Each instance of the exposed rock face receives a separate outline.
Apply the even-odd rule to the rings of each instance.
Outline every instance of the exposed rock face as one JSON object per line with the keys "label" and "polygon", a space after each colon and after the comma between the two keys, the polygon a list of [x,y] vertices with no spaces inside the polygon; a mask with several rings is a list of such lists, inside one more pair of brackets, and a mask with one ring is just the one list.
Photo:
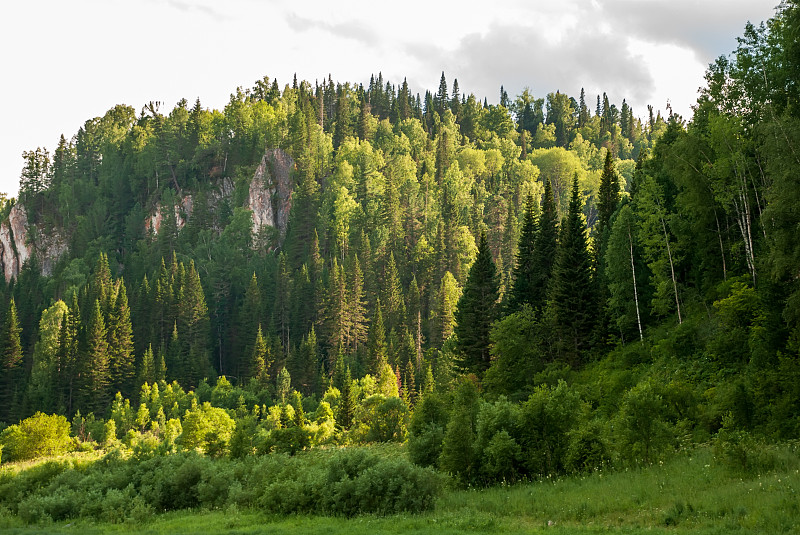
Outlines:
{"label": "exposed rock face", "polygon": [[[187,220],[191,215],[193,208],[193,199],[191,195],[185,195],[181,200],[180,204],[174,206],[175,219],[178,231],[185,226]],[[162,207],[160,203],[157,203],[154,210],[150,215],[145,222],[145,228],[148,232],[152,230],[153,234],[157,235],[160,229],[163,220]]]}
{"label": "exposed rock face", "polygon": [[[254,235],[268,226],[277,230],[278,242],[271,245],[280,246],[286,234],[290,210],[293,185],[290,173],[294,166],[294,160],[283,149],[267,149],[255,172],[249,188],[248,196],[244,207],[252,211]],[[193,196],[185,195],[179,204],[174,207],[178,231],[183,228],[193,212]],[[223,199],[232,197],[234,190],[234,185],[230,178],[225,177],[219,184],[218,188],[210,193],[209,202],[213,207]],[[158,203],[145,222],[145,228],[157,236],[163,221],[162,207]]]}
{"label": "exposed rock face", "polygon": [[292,183],[290,172],[294,165],[294,161],[287,153],[280,149],[268,149],[263,157],[255,173],[250,186],[247,207],[253,212],[254,232],[256,233],[266,226],[277,228],[280,242],[285,238],[291,206]]}
{"label": "exposed rock face", "polygon": [[[41,265],[42,273],[47,276],[51,275],[57,261],[68,249],[65,239],[56,232],[43,233],[35,229],[31,233],[31,228],[28,223],[27,213],[23,205],[17,204],[11,210],[7,221],[0,222],[0,263],[6,282],[17,277],[24,264],[35,254]],[[31,240],[31,235],[35,236],[35,240]]]}

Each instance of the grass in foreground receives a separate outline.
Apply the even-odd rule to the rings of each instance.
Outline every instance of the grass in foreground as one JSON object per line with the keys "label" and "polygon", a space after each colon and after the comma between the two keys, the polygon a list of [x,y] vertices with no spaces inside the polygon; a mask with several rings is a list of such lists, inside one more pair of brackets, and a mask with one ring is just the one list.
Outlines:
{"label": "grass in foreground", "polygon": [[77,521],[25,527],[18,518],[0,515],[0,531],[11,533],[87,533],[197,534],[342,533],[352,534],[391,533],[435,533],[439,535],[462,533],[645,533],[791,533],[800,531],[800,500],[796,492],[800,487],[800,461],[794,451],[785,450],[775,469],[769,473],[736,474],[717,463],[708,449],[700,449],[692,454],[678,457],[662,465],[626,471],[593,473],[584,477],[573,477],[490,489],[449,491],[439,499],[435,511],[425,514],[384,517],[364,516],[352,519],[302,516],[275,517],[248,510],[231,509],[211,512],[178,512],[153,516],[143,523],[131,521],[116,525]]}

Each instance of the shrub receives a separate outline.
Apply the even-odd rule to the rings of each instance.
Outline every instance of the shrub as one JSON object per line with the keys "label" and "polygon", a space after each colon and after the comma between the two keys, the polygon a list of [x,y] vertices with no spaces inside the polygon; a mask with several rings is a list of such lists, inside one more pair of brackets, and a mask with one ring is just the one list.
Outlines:
{"label": "shrub", "polygon": [[547,475],[562,472],[569,443],[569,434],[582,421],[583,405],[577,392],[571,389],[563,380],[559,380],[555,387],[541,386],[536,388],[534,392],[523,405],[521,411],[521,419],[520,440],[523,450],[525,468],[532,475]]}
{"label": "shrub", "polygon": [[596,420],[585,424],[575,430],[571,433],[565,460],[565,468],[571,472],[589,472],[606,466],[610,461],[610,457],[606,443],[603,438],[601,424]]}
{"label": "shrub", "polygon": [[207,401],[201,406],[187,412],[183,420],[181,442],[185,449],[198,449],[208,454],[215,455],[223,454],[227,449],[236,425],[234,421],[224,409],[212,407]]}
{"label": "shrub", "polygon": [[674,447],[675,439],[674,430],[664,418],[666,406],[655,384],[650,381],[644,381],[627,392],[624,397],[616,422],[617,437],[620,456],[625,460],[632,462],[642,461],[649,464],[669,449]]}
{"label": "shrub", "polygon": [[397,397],[384,397],[380,395],[373,395],[362,402],[356,417],[356,424],[363,424],[365,429],[363,439],[369,442],[402,442],[406,438],[409,419],[409,412],[407,404],[401,399]]}
{"label": "shrub", "polygon": [[13,461],[25,460],[48,455],[57,455],[65,453],[69,449],[71,442],[69,435],[70,426],[65,417],[57,415],[47,415],[39,412],[29,418],[7,428],[0,435],[0,443],[4,448],[6,459]]}

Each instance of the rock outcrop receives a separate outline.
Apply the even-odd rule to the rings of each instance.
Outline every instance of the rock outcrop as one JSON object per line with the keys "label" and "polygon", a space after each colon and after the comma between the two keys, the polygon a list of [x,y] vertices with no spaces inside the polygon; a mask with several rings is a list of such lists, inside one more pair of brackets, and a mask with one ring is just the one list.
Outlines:
{"label": "rock outcrop", "polygon": [[250,185],[247,207],[253,214],[254,233],[258,233],[261,229],[268,226],[277,229],[280,245],[285,237],[291,208],[292,182],[290,171],[294,166],[294,161],[287,153],[280,149],[268,149],[264,155],[255,173]]}
{"label": "rock outcrop", "polygon": [[[185,226],[186,222],[191,215],[193,208],[193,199],[191,195],[185,195],[181,200],[180,204],[173,206],[177,229],[180,230]],[[152,231],[154,235],[158,235],[163,219],[163,212],[161,203],[157,203],[153,211],[145,222],[145,230],[148,232]]]}
{"label": "rock outcrop", "polygon": [[7,220],[0,223],[0,267],[7,282],[18,276],[23,266],[31,257],[35,255],[40,264],[42,274],[50,276],[58,260],[68,249],[66,241],[60,234],[54,231],[44,232],[29,225],[27,213],[23,205],[17,204],[11,209]]}
{"label": "rock outcrop", "polygon": [[[291,171],[294,167],[294,161],[283,149],[268,149],[263,156],[250,184],[247,198],[244,207],[252,211],[254,235],[268,227],[277,229],[277,243],[272,243],[273,246],[280,246],[285,238],[291,206],[293,186]],[[182,229],[193,214],[193,195],[185,195],[174,208],[176,221],[178,230]],[[224,178],[209,196],[209,201],[212,207],[216,205],[223,199],[232,197],[234,190],[234,185],[230,178]],[[158,203],[145,222],[145,229],[157,236],[163,220],[162,206]]]}

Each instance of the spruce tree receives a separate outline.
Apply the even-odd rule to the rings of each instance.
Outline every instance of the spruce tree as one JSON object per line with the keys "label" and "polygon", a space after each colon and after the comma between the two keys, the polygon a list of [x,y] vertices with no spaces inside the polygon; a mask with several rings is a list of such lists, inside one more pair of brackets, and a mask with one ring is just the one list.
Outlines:
{"label": "spruce tree", "polygon": [[511,313],[520,309],[526,303],[533,305],[535,280],[538,275],[535,271],[534,256],[536,247],[535,240],[538,233],[538,224],[534,210],[534,204],[533,197],[529,195],[527,201],[527,205],[517,249],[516,262],[512,272],[513,284],[508,301],[508,308]]}
{"label": "spruce tree", "polygon": [[238,316],[236,328],[238,335],[235,339],[237,343],[233,348],[235,361],[231,370],[220,370],[220,373],[231,372],[238,377],[245,377],[249,375],[248,360],[253,351],[254,334],[262,319],[262,299],[257,276],[253,271]]}
{"label": "spruce tree", "polygon": [[134,349],[131,319],[126,289],[123,279],[118,279],[117,284],[117,289],[108,324],[109,360],[109,368],[113,394],[120,390],[124,397],[130,397],[134,390],[134,378],[135,374]]}
{"label": "spruce tree", "polygon": [[592,261],[587,246],[586,229],[583,219],[582,206],[578,186],[577,172],[573,180],[572,192],[567,215],[562,224],[548,300],[549,317],[553,323],[556,344],[562,357],[571,364],[578,365],[584,360],[586,351],[589,347],[592,332],[595,324],[596,304],[592,275]]}
{"label": "spruce tree", "polygon": [[102,414],[107,410],[112,394],[109,389],[111,385],[109,365],[109,351],[106,327],[101,310],[99,299],[96,299],[93,310],[88,323],[86,334],[86,353],[83,366],[81,396],[83,401],[82,405],[84,410]]}
{"label": "spruce tree", "polygon": [[156,366],[154,354],[152,349],[152,345],[149,345],[142,358],[137,376],[137,381],[138,385],[155,383],[158,379],[156,372]]}
{"label": "spruce tree", "polygon": [[248,374],[251,379],[256,379],[260,384],[265,385],[268,379],[268,370],[272,363],[269,354],[267,345],[262,332],[261,324],[259,323],[251,354],[250,363],[248,367]]}
{"label": "spruce tree", "polygon": [[598,191],[597,204],[598,217],[597,218],[597,231],[595,235],[602,242],[604,234],[610,226],[611,217],[616,210],[620,200],[619,183],[619,179],[615,169],[611,152],[607,150]]}
{"label": "spruce tree", "polygon": [[533,252],[530,303],[534,309],[543,309],[546,303],[548,288],[552,275],[555,260],[558,241],[558,218],[555,199],[549,179],[546,183],[542,202],[541,211],[538,222],[538,231],[535,240],[536,246]]}
{"label": "spruce tree", "polygon": [[482,233],[476,259],[469,271],[462,295],[458,302],[455,314],[457,342],[461,357],[460,365],[462,369],[480,376],[488,369],[490,362],[489,346],[490,342],[489,336],[492,324],[498,316],[499,283],[496,270],[485,234]]}
{"label": "spruce tree", "polygon": [[0,421],[11,423],[18,418],[17,406],[19,402],[19,397],[22,391],[23,355],[21,340],[21,328],[19,323],[15,301],[12,296],[0,336],[0,362],[2,374],[2,390],[0,394]]}

